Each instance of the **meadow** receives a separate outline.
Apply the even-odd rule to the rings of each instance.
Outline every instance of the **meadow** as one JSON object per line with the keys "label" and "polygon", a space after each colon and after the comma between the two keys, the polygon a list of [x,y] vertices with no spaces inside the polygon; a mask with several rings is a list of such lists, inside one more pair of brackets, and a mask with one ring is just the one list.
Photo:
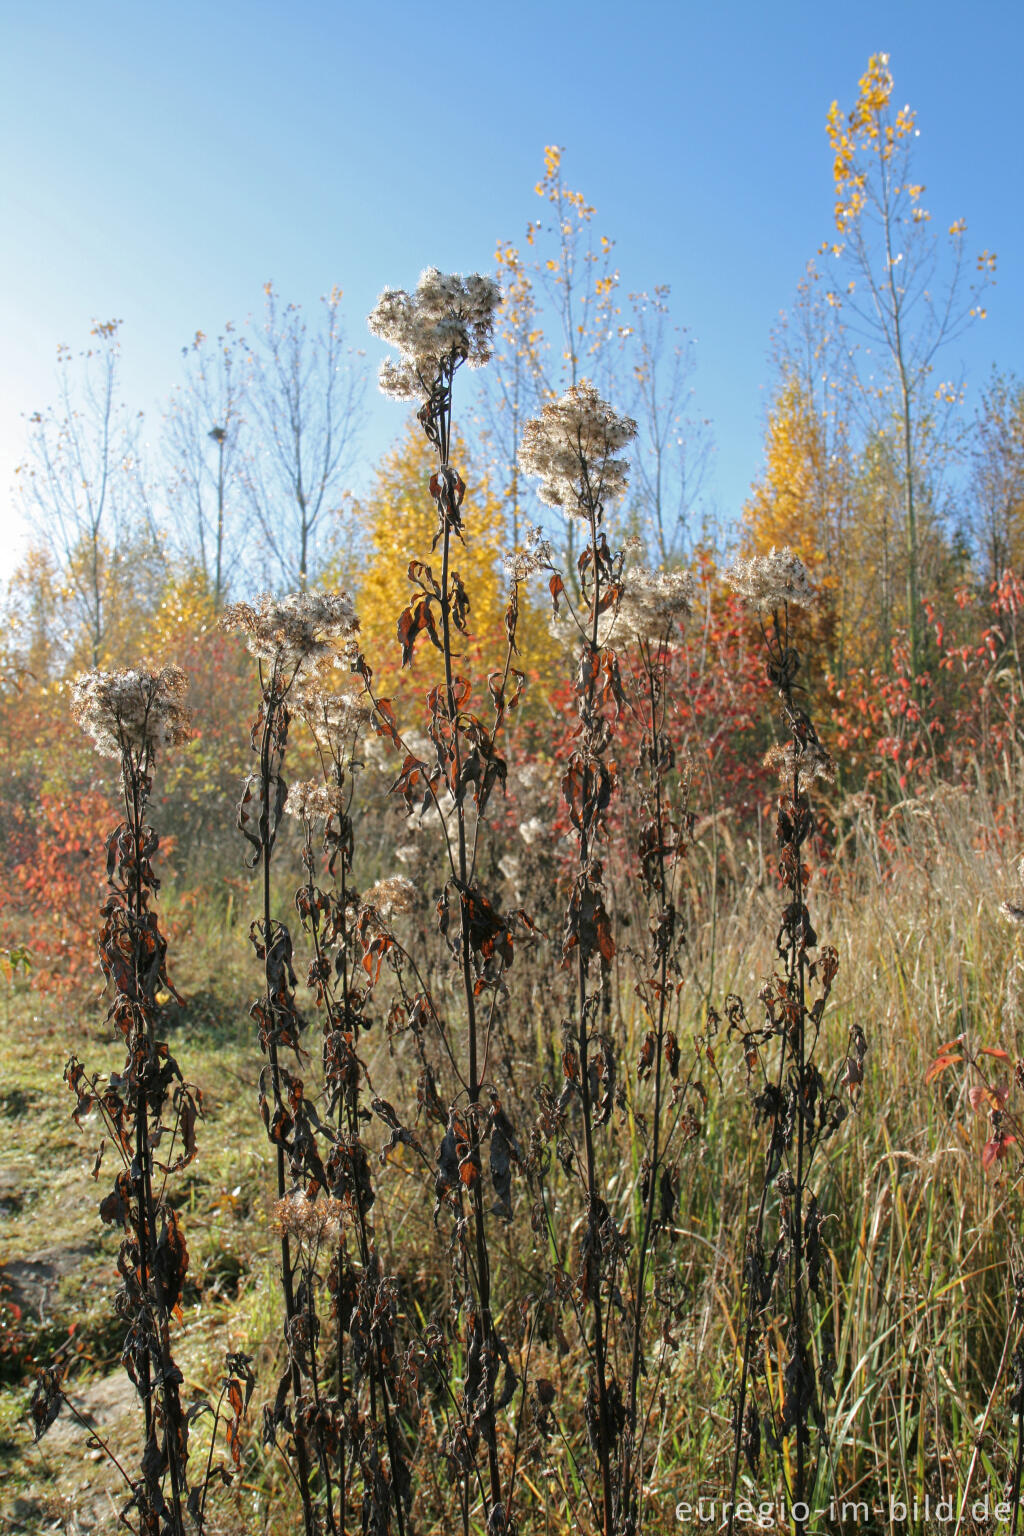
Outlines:
{"label": "meadow", "polygon": [[[574,563],[539,530],[508,551],[501,622],[483,635],[458,565],[474,507],[452,455],[459,368],[488,360],[496,285],[427,271],[413,294],[386,291],[370,324],[397,352],[383,387],[414,402],[429,449],[432,538],[411,561],[394,627],[400,658],[368,655],[353,599],[331,587],[231,604],[192,642],[200,667],[193,682],[151,644],[146,665],[85,673],[58,700],[82,729],[73,795],[57,795],[16,733],[29,716],[23,695],[6,712],[12,786],[6,815],[20,856],[9,878],[3,1031],[2,1516],[11,1531],[434,1532],[747,1530],[1016,1531],[1021,1493],[1024,1279],[1020,1250],[1020,966],[1018,585],[1011,573],[926,606],[926,671],[851,669],[840,687],[823,665],[830,631],[807,567],[787,549],[657,571],[612,520],[636,427],[585,382],[548,401],[524,430],[518,463],[575,527]],[[52,701],[31,718],[34,746],[68,732]]]}

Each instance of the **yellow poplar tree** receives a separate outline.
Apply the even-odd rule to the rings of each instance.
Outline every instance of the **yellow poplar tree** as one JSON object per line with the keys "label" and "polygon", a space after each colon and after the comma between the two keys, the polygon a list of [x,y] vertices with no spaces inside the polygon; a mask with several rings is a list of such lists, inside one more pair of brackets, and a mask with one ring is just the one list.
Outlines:
{"label": "yellow poplar tree", "polygon": [[895,108],[888,54],[878,53],[870,58],[851,111],[844,114],[834,101],[825,123],[833,160],[835,238],[822,246],[835,260],[837,281],[828,298],[867,345],[853,360],[862,402],[874,418],[875,432],[895,432],[900,452],[905,610],[911,676],[917,678],[924,661],[922,578],[936,451],[934,421],[936,402],[955,406],[958,392],[950,383],[935,384],[933,373],[937,354],[985,312],[979,297],[995,271],[995,254],[985,249],[976,256],[972,278],[964,247],[965,221],[956,218],[943,241],[932,231],[913,163],[918,132],[910,106]]}
{"label": "yellow poplar tree", "polygon": [[835,572],[824,570],[829,552],[829,530],[822,514],[828,516],[831,486],[821,423],[802,383],[794,372],[785,373],[769,417],[766,433],[764,474],[753,486],[743,509],[743,541],[746,553],[764,553],[772,546],[788,545],[800,556],[820,585],[835,586]]}
{"label": "yellow poplar tree", "polygon": [[[401,437],[380,461],[370,494],[354,508],[357,521],[367,532],[368,554],[364,570],[356,584],[362,648],[385,693],[394,689],[402,669],[397,623],[414,590],[407,573],[413,559],[432,565],[431,544],[438,516],[428,488],[435,465],[435,453],[415,418],[411,416]],[[470,601],[467,638],[459,669],[477,683],[498,665],[507,592],[500,558],[508,547],[504,501],[493,489],[487,474],[476,472],[464,443],[456,437],[451,457],[467,487],[463,508],[464,544],[453,548],[452,570],[458,572]],[[418,689],[443,677],[440,653],[425,644],[418,646],[409,673]],[[439,556],[434,576],[441,576]]]}
{"label": "yellow poplar tree", "polygon": [[824,600],[821,615],[815,624],[817,645],[825,650],[830,668],[840,670],[844,651],[846,610],[850,572],[848,461],[841,432],[837,441],[796,368],[784,367],[766,430],[763,474],[754,484],[742,512],[742,543],[745,555],[765,553],[772,547],[790,546],[803,560]]}

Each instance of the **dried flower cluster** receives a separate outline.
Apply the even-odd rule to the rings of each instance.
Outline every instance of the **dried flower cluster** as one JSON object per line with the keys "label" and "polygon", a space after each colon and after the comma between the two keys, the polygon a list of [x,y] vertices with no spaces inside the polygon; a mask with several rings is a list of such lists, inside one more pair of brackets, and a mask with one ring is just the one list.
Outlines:
{"label": "dried flower cluster", "polygon": [[400,360],[385,359],[378,372],[381,392],[399,400],[428,400],[438,378],[466,362],[472,367],[482,366],[491,358],[494,315],[501,298],[500,288],[491,278],[475,273],[464,279],[460,274],[442,274],[436,267],[424,270],[413,295],[401,289],[385,289],[367,320],[371,333],[397,348]]}
{"label": "dried flower cluster", "polygon": [[629,463],[614,456],[637,435],[637,425],[631,418],[619,416],[587,380],[568,390],[560,399],[546,402],[540,417],[526,423],[517,461],[523,473],[541,479],[540,496],[541,500],[589,523],[591,514],[622,493],[628,481]]}
{"label": "dried flower cluster", "polygon": [[341,643],[352,639],[360,627],[354,605],[346,591],[294,593],[280,600],[266,593],[253,606],[243,602],[231,605],[224,612],[222,623],[225,630],[243,632],[248,650],[262,660],[287,668],[322,659],[336,651]]}
{"label": "dried flower cluster", "polygon": [[504,555],[503,563],[506,576],[510,584],[524,581],[537,572],[551,567],[553,558],[551,545],[540,527],[534,527],[530,531],[523,549]]}
{"label": "dried flower cluster", "polygon": [[810,741],[806,742],[799,749],[792,739],[783,745],[777,744],[770,748],[764,760],[766,766],[777,771],[784,785],[792,786],[795,774],[798,793],[805,793],[817,777],[829,783],[835,782],[836,768],[834,760],[820,745]]}
{"label": "dried flower cluster", "polygon": [[757,610],[776,609],[789,604],[809,608],[816,604],[817,598],[806,567],[797,555],[787,547],[780,550],[773,547],[768,554],[737,560],[726,574],[726,580],[735,592],[746,600],[749,605]]}
{"label": "dried flower cluster", "polygon": [[328,784],[321,780],[311,780],[292,784],[284,808],[286,813],[303,819],[312,823],[318,820],[326,821],[333,817],[344,813],[346,793],[338,786]]}
{"label": "dried flower cluster", "polygon": [[93,739],[100,755],[117,759],[130,750],[140,758],[152,757],[167,747],[179,745],[190,738],[190,715],[184,701],[188,686],[185,674],[176,666],[169,666],[157,673],[134,669],[112,672],[96,671],[80,675],[71,686],[72,712],[77,722]]}
{"label": "dried flower cluster", "polygon": [[693,609],[696,593],[695,583],[691,575],[684,571],[656,572],[638,566],[626,572],[623,582],[623,592],[619,602],[617,631],[632,638],[654,643],[666,638],[689,617]]}
{"label": "dried flower cluster", "polygon": [[364,695],[353,691],[333,692],[327,690],[314,681],[309,681],[300,688],[295,704],[318,742],[337,761],[341,761],[347,756],[360,732],[370,722],[372,711]]}
{"label": "dried flower cluster", "polygon": [[[568,650],[573,650],[578,644],[583,634],[590,638],[592,627],[592,619],[584,613],[581,618],[564,609],[552,613],[548,622],[548,631],[553,639]],[[618,609],[611,606],[597,615],[595,643],[598,649],[614,648],[617,639],[621,640],[625,637],[620,625]]]}
{"label": "dried flower cluster", "polygon": [[393,875],[377,882],[363,897],[363,905],[374,908],[381,917],[385,919],[396,913],[408,912],[415,904],[416,888],[412,881],[402,875]]}
{"label": "dried flower cluster", "polygon": [[342,1231],[347,1209],[342,1201],[329,1197],[312,1200],[301,1190],[275,1202],[272,1209],[275,1228],[279,1234],[286,1234],[301,1242],[315,1246],[327,1240],[336,1239]]}

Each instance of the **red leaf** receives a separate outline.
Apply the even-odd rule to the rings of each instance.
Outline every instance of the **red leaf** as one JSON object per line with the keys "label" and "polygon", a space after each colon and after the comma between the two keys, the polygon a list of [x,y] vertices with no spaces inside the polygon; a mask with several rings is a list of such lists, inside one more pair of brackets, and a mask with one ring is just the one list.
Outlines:
{"label": "red leaf", "polygon": [[960,1054],[955,1055],[942,1055],[935,1059],[929,1067],[925,1075],[925,1084],[929,1083],[949,1066],[961,1062],[964,1058]]}

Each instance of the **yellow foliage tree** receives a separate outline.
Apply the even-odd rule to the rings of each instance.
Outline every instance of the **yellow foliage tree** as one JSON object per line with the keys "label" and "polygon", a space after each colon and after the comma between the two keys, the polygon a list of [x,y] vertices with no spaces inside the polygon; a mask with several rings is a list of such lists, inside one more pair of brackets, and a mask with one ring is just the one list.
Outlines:
{"label": "yellow foliage tree", "polygon": [[763,474],[754,484],[742,511],[742,542],[745,554],[766,553],[772,546],[793,548],[808,568],[824,601],[815,628],[815,642],[832,670],[841,670],[845,648],[850,569],[849,465],[843,433],[818,407],[798,369],[784,364],[766,431]]}
{"label": "yellow foliage tree", "polygon": [[[347,585],[354,587],[360,619],[362,649],[375,674],[375,686],[388,695],[420,691],[443,678],[441,654],[426,643],[417,646],[412,664],[403,671],[397,623],[414,590],[407,573],[412,559],[431,564],[431,543],[436,527],[436,509],[429,494],[429,479],[435,468],[435,453],[412,415],[401,437],[380,462],[370,494],[355,506],[356,522],[366,531],[368,552],[363,572]],[[463,508],[464,544],[453,551],[452,567],[460,576],[470,602],[468,635],[458,667],[478,687],[500,663],[505,641],[504,619],[509,595],[501,558],[512,546],[508,498],[497,491],[490,473],[474,463],[464,442],[456,436],[451,457],[467,486]],[[515,664],[528,678],[524,706],[527,711],[549,696],[561,659],[561,645],[549,634],[547,593],[535,603],[530,593],[521,592],[517,639],[519,654]]]}
{"label": "yellow foliage tree", "polygon": [[834,473],[827,460],[822,422],[800,379],[794,372],[784,373],[769,419],[766,433],[764,474],[753,486],[743,511],[745,553],[761,553],[773,546],[789,545],[799,555],[820,585],[834,588],[838,580],[834,565],[831,570],[829,556],[833,554],[830,523],[835,521],[836,486]]}
{"label": "yellow foliage tree", "polygon": [[995,256],[987,249],[978,254],[972,280],[964,250],[965,222],[956,218],[942,243],[933,231],[914,164],[917,131],[914,112],[907,106],[895,109],[888,54],[871,56],[852,109],[845,115],[833,101],[825,124],[832,154],[835,237],[821,247],[835,260],[836,284],[827,297],[866,346],[852,358],[861,400],[872,420],[874,436],[891,435],[899,445],[905,609],[910,671],[915,680],[924,662],[925,644],[921,598],[928,514],[935,468],[935,403],[955,405],[958,391],[948,383],[934,384],[935,356],[985,312],[979,296],[995,271]]}
{"label": "yellow foliage tree", "polygon": [[[412,415],[400,439],[381,459],[370,495],[355,506],[356,521],[368,532],[367,564],[356,584],[362,649],[386,693],[400,685],[401,648],[397,638],[397,622],[413,591],[407,572],[412,559],[431,564],[431,544],[438,516],[428,488],[435,466],[435,452]],[[485,474],[476,472],[463,442],[456,438],[451,456],[468,488],[463,509],[464,546],[453,551],[452,569],[459,574],[469,599],[468,637],[460,667],[472,680],[494,668],[495,648],[501,643],[506,596],[500,556],[508,546],[504,503]],[[409,669],[417,690],[444,677],[440,652],[420,644]]]}

